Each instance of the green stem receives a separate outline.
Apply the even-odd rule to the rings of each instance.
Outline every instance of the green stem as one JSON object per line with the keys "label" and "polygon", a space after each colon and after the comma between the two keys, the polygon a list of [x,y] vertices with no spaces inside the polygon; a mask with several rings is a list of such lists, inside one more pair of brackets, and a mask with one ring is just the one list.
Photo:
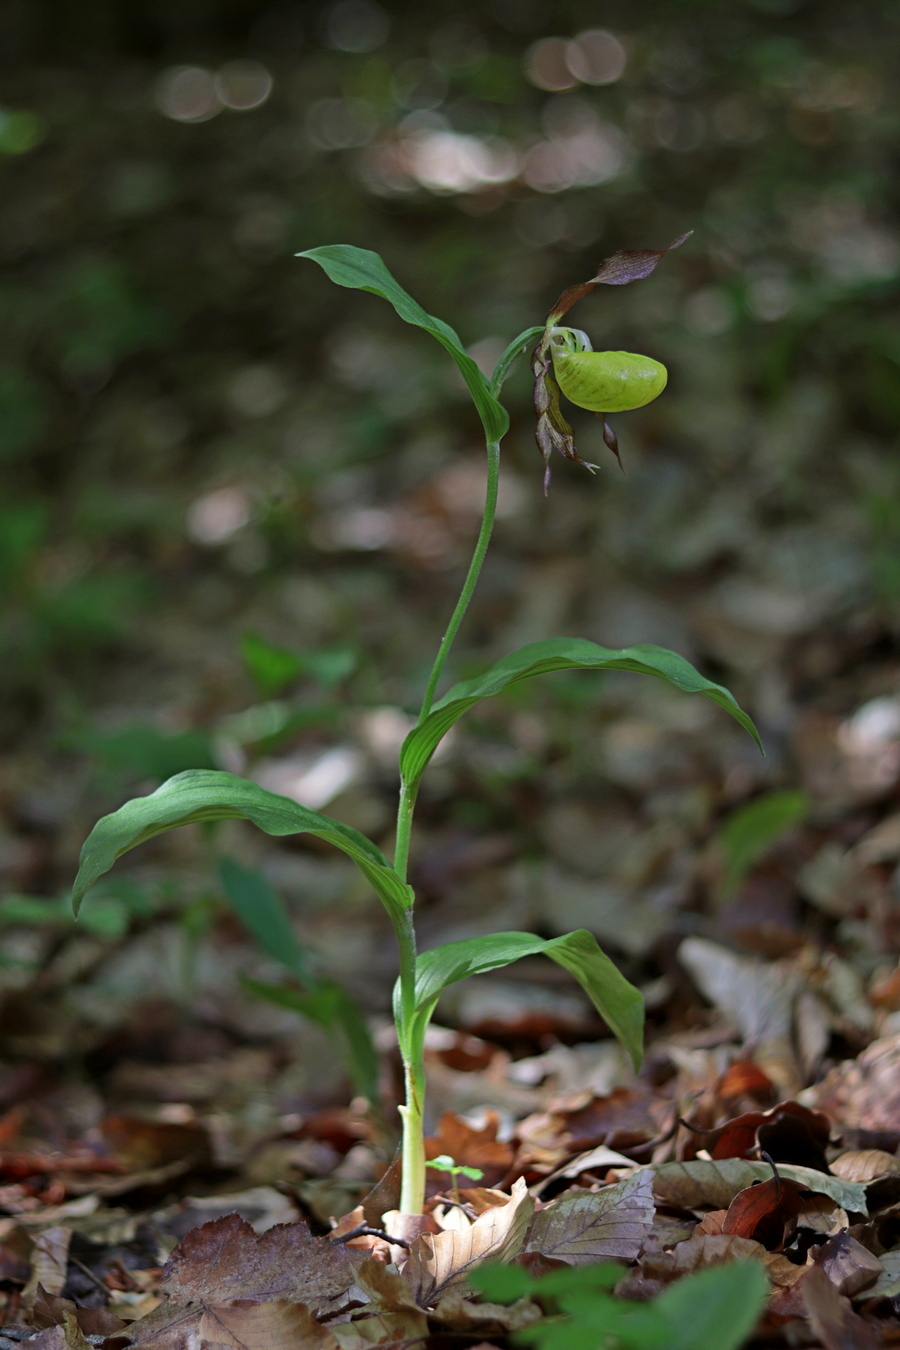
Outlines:
{"label": "green stem", "polygon": [[467,575],[460,596],[440,645],[426,688],[418,721],[419,726],[424,722],[431,710],[437,686],[453,642],[464,617],[477,583],[483,562],[490,540],[495,517],[499,482],[499,442],[490,440],[487,444],[487,480],[484,511],[481,526]]}
{"label": "green stem", "polygon": [[[394,924],[400,951],[400,971],[395,1009],[395,1018],[405,1078],[405,1104],[399,1108],[402,1121],[402,1171],[400,1209],[403,1214],[421,1214],[424,1202],[425,1184],[425,1160],[423,1130],[423,1114],[425,1098],[424,1043],[428,1015],[416,1012],[416,949],[412,910]],[[498,440],[487,441],[487,480],[483,518],[466,579],[435,659],[424,694],[417,725],[421,725],[429,715],[446,661],[475,589],[491,537],[497,506],[500,456]],[[399,795],[394,866],[401,879],[406,882],[412,824],[418,785],[402,781]],[[491,382],[491,394],[496,396],[514,359],[528,342],[542,333],[544,329],[529,329],[512,342],[499,360]]]}

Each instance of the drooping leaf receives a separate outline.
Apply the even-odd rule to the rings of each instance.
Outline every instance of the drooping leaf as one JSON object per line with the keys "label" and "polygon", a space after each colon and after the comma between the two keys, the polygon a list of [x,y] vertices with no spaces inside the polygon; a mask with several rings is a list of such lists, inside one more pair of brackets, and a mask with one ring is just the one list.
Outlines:
{"label": "drooping leaf", "polygon": [[498,661],[480,676],[453,686],[435,705],[428,717],[408,735],[401,752],[401,770],[407,783],[417,783],[437,745],[453,724],[479,700],[498,694],[513,684],[536,675],[565,670],[623,670],[659,677],[684,692],[703,694],[724,708],[753,738],[762,749],[760,739],[754,724],[727,689],[703,677],[685,658],[664,648],[646,644],[620,649],[608,649],[584,639],[553,638],[528,644]]}
{"label": "drooping leaf", "polygon": [[507,932],[453,942],[420,954],[417,960],[416,975],[417,1010],[428,1019],[442,990],[449,985],[472,975],[483,974],[528,956],[544,954],[569,971],[579,982],[604,1020],[628,1052],[637,1068],[642,1060],[643,999],[639,991],[625,979],[611,960],[603,953],[592,934],[583,929],[547,941],[529,933]]}
{"label": "drooping leaf", "polygon": [[768,1291],[768,1281],[761,1265],[754,1260],[712,1267],[680,1279],[663,1292],[652,1306],[668,1320],[673,1337],[666,1341],[666,1350],[737,1350],[751,1333],[762,1311]]}
{"label": "drooping leaf", "polygon": [[312,981],[306,989],[296,989],[243,977],[242,982],[248,990],[276,1005],[294,1011],[340,1037],[342,1054],[357,1090],[373,1104],[378,1100],[379,1059],[367,1024],[360,1007],[349,993],[335,981],[319,977]]}
{"label": "drooping leaf", "polygon": [[400,879],[379,849],[359,832],[327,816],[304,807],[290,799],[268,791],[252,782],[220,770],[187,771],[170,779],[149,796],[133,799],[97,823],[83,846],[73,893],[73,908],[76,916],[87,890],[125,852],[159,834],[184,825],[221,819],[247,819],[272,836],[308,832],[333,844],[354,860],[389,911],[397,915],[412,904],[412,892]]}
{"label": "drooping leaf", "polygon": [[468,355],[455,331],[441,320],[430,315],[399,285],[377,253],[347,245],[329,245],[301,252],[295,256],[307,258],[319,264],[334,283],[344,287],[368,291],[388,301],[401,319],[428,332],[442,344],[456,363],[469,389],[489,440],[499,440],[507,429],[509,420],[506,411],[493,395],[489,382],[477,365]]}
{"label": "drooping leaf", "polygon": [[802,821],[808,814],[810,806],[808,795],[804,791],[795,789],[784,789],[767,792],[731,814],[717,832],[716,842],[724,857],[724,872],[721,889],[725,898],[733,894],[750,868],[781,837]]}
{"label": "drooping leaf", "polygon": [[574,1265],[610,1259],[632,1261],[637,1258],[653,1225],[655,1210],[651,1177],[646,1173],[639,1172],[614,1185],[598,1192],[570,1191],[549,1204],[538,1213],[526,1239],[525,1249]]}
{"label": "drooping leaf", "polygon": [[295,933],[283,901],[264,875],[255,868],[248,868],[228,856],[219,862],[219,874],[225,894],[241,920],[265,953],[285,967],[303,984],[309,984],[313,978],[308,958]]}

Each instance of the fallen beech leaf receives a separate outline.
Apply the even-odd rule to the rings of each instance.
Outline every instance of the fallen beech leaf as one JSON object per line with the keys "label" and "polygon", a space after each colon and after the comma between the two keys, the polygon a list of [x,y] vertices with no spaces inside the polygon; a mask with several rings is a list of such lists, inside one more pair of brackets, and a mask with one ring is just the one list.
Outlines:
{"label": "fallen beech leaf", "polygon": [[723,1231],[723,1223],[728,1212],[727,1208],[708,1212],[694,1228],[694,1235],[708,1235],[712,1236],[721,1235]]}
{"label": "fallen beech leaf", "polygon": [[715,1131],[702,1136],[705,1147],[713,1158],[748,1157],[761,1147],[777,1163],[791,1163],[828,1171],[825,1150],[829,1141],[831,1121],[823,1113],[811,1111],[795,1101],[786,1101],[765,1112],[748,1112],[729,1121]]}
{"label": "fallen beech leaf", "polygon": [[463,1285],[457,1285],[445,1294],[432,1312],[431,1316],[458,1331],[494,1331],[506,1333],[519,1330],[544,1319],[544,1313],[538,1305],[526,1298],[521,1298],[510,1304],[501,1304],[473,1301],[468,1290]]}
{"label": "fallen beech leaf", "polygon": [[43,1287],[46,1292],[56,1295],[60,1294],[66,1282],[68,1252],[73,1229],[67,1227],[55,1226],[45,1228],[42,1232],[32,1234],[31,1275],[21,1295],[23,1306],[32,1307],[39,1288]]}
{"label": "fallen beech leaf", "polygon": [[661,1280],[670,1280],[706,1267],[739,1260],[754,1259],[764,1263],[766,1255],[765,1247],[753,1240],[732,1235],[695,1235],[678,1244],[670,1251],[645,1255],[641,1262],[641,1269],[646,1276]]}
{"label": "fallen beech leaf", "polygon": [[737,1195],[728,1208],[722,1227],[722,1232],[756,1240],[771,1250],[783,1247],[786,1239],[794,1230],[796,1217],[802,1207],[802,1188],[795,1183],[778,1176],[747,1188]]}
{"label": "fallen beech leaf", "polygon": [[220,1305],[239,1298],[260,1301],[290,1299],[320,1310],[340,1297],[353,1284],[353,1269],[348,1255],[342,1246],[311,1235],[306,1222],[276,1225],[259,1236],[239,1215],[231,1214],[189,1232],[172,1253],[162,1273],[161,1290],[174,1301]]}
{"label": "fallen beech leaf", "polygon": [[823,1269],[831,1282],[841,1294],[852,1296],[874,1284],[883,1271],[882,1262],[846,1231],[836,1235],[812,1253],[815,1264]]}
{"label": "fallen beech leaf", "polygon": [[855,1060],[843,1062],[830,1071],[822,1082],[810,1095],[814,1095],[816,1105],[841,1123],[842,1127],[872,1130],[897,1130],[900,1119],[900,1032],[872,1042]]}
{"label": "fallen beech leaf", "polygon": [[614,1185],[598,1192],[569,1191],[537,1213],[526,1240],[526,1249],[575,1265],[609,1259],[632,1261],[637,1258],[651,1228],[655,1212],[652,1174],[639,1172]]}
{"label": "fallen beech leaf", "polygon": [[408,1282],[406,1278],[380,1261],[370,1258],[363,1263],[356,1275],[356,1283],[363,1288],[372,1300],[368,1312],[420,1311]]}
{"label": "fallen beech leaf", "polygon": [[486,1260],[509,1261],[521,1250],[535,1206],[523,1178],[514,1183],[511,1197],[507,1204],[486,1210],[464,1233],[447,1230],[437,1234],[425,1234],[413,1242],[404,1274],[409,1281],[418,1304],[423,1307],[434,1305],[449,1288],[463,1280],[468,1270],[478,1263]]}
{"label": "fallen beech leaf", "polygon": [[[513,1162],[514,1150],[511,1144],[497,1141],[500,1119],[496,1112],[489,1111],[485,1113],[486,1124],[480,1129],[474,1128],[452,1112],[445,1112],[440,1119],[436,1136],[425,1139],[426,1160],[446,1155],[454,1159],[456,1164],[477,1168],[484,1173],[483,1186],[491,1188],[505,1177]],[[429,1193],[443,1192],[446,1185],[446,1177],[429,1176]]]}
{"label": "fallen beech leaf", "polygon": [[334,1350],[335,1342],[330,1332],[320,1325],[305,1306],[281,1299],[264,1302],[241,1301],[225,1305],[207,1307],[201,1316],[198,1332],[201,1347],[226,1347],[230,1350],[313,1350],[314,1346],[326,1350]]}
{"label": "fallen beech leaf", "polygon": [[825,1350],[879,1350],[883,1343],[882,1339],[863,1319],[853,1312],[849,1300],[842,1296],[822,1269],[815,1267],[808,1270],[802,1284],[803,1299],[813,1330],[820,1339]]}
{"label": "fallen beech leaf", "polygon": [[[772,1175],[768,1164],[739,1159],[707,1160],[696,1159],[688,1162],[671,1162],[647,1168],[654,1175],[653,1190],[657,1198],[692,1209],[710,1207],[727,1208],[736,1195],[755,1181],[767,1181]],[[796,1182],[806,1190],[827,1195],[845,1209],[862,1214],[867,1214],[865,1188],[859,1183],[845,1181],[808,1168],[791,1165],[779,1166],[779,1176]]]}
{"label": "fallen beech leaf", "polygon": [[87,1340],[78,1325],[77,1321],[71,1313],[66,1313],[63,1324],[50,1327],[41,1331],[37,1337],[28,1339],[27,1344],[30,1350],[92,1350],[91,1344]]}
{"label": "fallen beech leaf", "polygon": [[82,1332],[87,1336],[113,1336],[130,1324],[124,1320],[102,1308],[79,1307],[71,1300],[50,1293],[39,1284],[32,1311],[33,1324],[39,1328],[64,1324],[66,1313],[74,1316]]}
{"label": "fallen beech leaf", "polygon": [[894,1298],[900,1295],[900,1249],[884,1253],[880,1259],[882,1270],[875,1283],[871,1286],[860,1296],[865,1300],[879,1298]]}
{"label": "fallen beech leaf", "polygon": [[833,1174],[847,1180],[859,1182],[865,1184],[878,1177],[900,1173],[900,1158],[880,1149],[847,1150],[831,1163],[830,1169]]}
{"label": "fallen beech leaf", "polygon": [[661,1101],[658,1094],[639,1084],[634,1088],[617,1088],[604,1097],[595,1097],[576,1110],[559,1112],[555,1117],[554,1134],[561,1136],[569,1151],[591,1149],[599,1145],[621,1149],[639,1145],[659,1134],[664,1115],[671,1113],[668,1103]]}

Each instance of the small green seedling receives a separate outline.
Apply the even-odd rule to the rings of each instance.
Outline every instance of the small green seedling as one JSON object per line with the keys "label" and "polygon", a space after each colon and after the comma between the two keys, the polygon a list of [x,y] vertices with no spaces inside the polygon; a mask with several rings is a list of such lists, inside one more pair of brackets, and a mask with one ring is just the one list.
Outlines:
{"label": "small green seedling", "polygon": [[762,1266],[753,1260],[719,1265],[680,1278],[651,1302],[636,1302],[614,1296],[612,1289],[624,1276],[623,1268],[612,1263],[558,1269],[536,1278],[521,1267],[485,1264],[470,1272],[469,1280],[473,1287],[493,1302],[511,1303],[524,1298],[537,1300],[549,1315],[511,1335],[515,1344],[536,1346],[538,1350],[737,1350],[751,1333],[763,1309],[769,1286]]}
{"label": "small green seedling", "polygon": [[483,1179],[484,1174],[482,1170],[473,1167],[457,1164],[453,1158],[447,1155],[441,1155],[426,1162],[426,1168],[450,1174],[453,1197],[457,1204],[461,1203],[457,1177],[462,1176],[473,1181],[479,1181]]}
{"label": "small green seedling", "polygon": [[[599,285],[623,285],[649,276],[669,249],[622,251],[603,261],[594,278],[565,290],[543,324],[521,332],[508,346],[488,379],[447,324],[425,312],[394,279],[377,253],[336,244],[299,255],[319,265],[336,285],[368,292],[387,300],[401,319],[433,336],[455,360],[484,427],[487,464],[484,512],[468,573],[431,669],[416,722],[399,751],[400,785],[394,855],[390,861],[375,843],[347,825],[229,773],[212,770],[180,772],[147,797],[134,799],[97,823],[83,847],[73,894],[75,913],[89,888],[128,850],[162,832],[188,824],[227,818],[245,818],[274,837],[307,832],[334,845],[354,861],[387,910],[399,948],[399,974],[394,993],[394,1018],[405,1080],[405,1103],[399,1108],[402,1124],[401,1212],[421,1214],[425,1188],[423,1113],[425,1101],[424,1043],[427,1028],[443,991],[452,983],[505,966],[522,958],[543,953],[573,974],[637,1068],[642,1059],[644,1000],[601,949],[593,935],[584,928],[549,940],[525,932],[505,932],[452,942],[425,952],[417,951],[413,893],[407,874],[416,800],[424,772],[442,739],[467,711],[482,700],[534,676],[557,671],[628,671],[658,677],[684,692],[702,694],[724,709],[760,743],[756,728],[728,690],[704,677],[680,655],[650,644],[612,650],[585,639],[553,638],[531,643],[502,658],[481,675],[458,684],[437,699],[438,686],[453,643],[473,594],[490,540],[497,504],[501,440],[510,422],[499,393],[514,360],[534,344],[536,439],[545,463],[544,488],[548,488],[552,452],[583,465],[560,402],[563,393],[601,417],[605,444],[618,455],[617,441],[605,413],[640,405],[659,392],[664,382],[658,363],[630,354],[613,353],[594,365],[582,359],[573,371],[565,355],[587,357],[584,336],[559,324],[571,306]],[[262,671],[259,644],[246,652]],[[280,682],[286,669],[267,675],[271,687]]]}

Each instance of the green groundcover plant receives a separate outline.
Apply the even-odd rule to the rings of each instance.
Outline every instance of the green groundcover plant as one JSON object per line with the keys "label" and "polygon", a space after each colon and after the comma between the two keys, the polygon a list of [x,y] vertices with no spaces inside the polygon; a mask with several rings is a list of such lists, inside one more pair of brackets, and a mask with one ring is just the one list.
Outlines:
{"label": "green groundcover plant", "polygon": [[715,1266],[681,1277],[651,1302],[636,1302],[613,1295],[613,1287],[622,1280],[622,1267],[612,1263],[557,1269],[536,1278],[519,1266],[483,1264],[469,1275],[470,1282],[479,1292],[496,1302],[511,1303],[524,1296],[540,1301],[546,1317],[512,1334],[514,1344],[535,1346],[539,1350],[736,1350],[751,1332],[762,1310],[769,1285],[762,1266],[753,1260]]}
{"label": "green groundcover plant", "polygon": [[[425,1098],[424,1047],[426,1030],[442,992],[452,983],[543,953],[573,974],[637,1068],[642,1060],[643,1000],[585,929],[547,940],[525,932],[502,932],[417,951],[414,921],[414,893],[406,878],[417,791],[430,760],[445,734],[474,704],[532,676],[562,670],[624,670],[654,676],[687,693],[701,693],[722,707],[760,743],[755,727],[727,689],[708,680],[679,655],[651,644],[612,650],[583,639],[555,638],[534,642],[502,658],[481,675],[458,684],[436,699],[440,678],[477,581],[491,535],[498,492],[500,442],[510,422],[498,395],[513,361],[534,344],[536,439],[544,461],[544,490],[548,489],[553,451],[594,471],[576,452],[573,430],[562,411],[561,395],[600,416],[605,444],[618,456],[617,442],[606,415],[642,406],[660,393],[666,382],[665,368],[648,357],[623,352],[593,352],[586,333],[559,324],[569,308],[599,285],[623,285],[649,276],[668,250],[628,250],[604,260],[593,279],[565,290],[543,325],[524,330],[509,345],[488,380],[448,325],[426,313],[399,285],[376,253],[338,244],[300,254],[319,265],[336,285],[368,291],[390,302],[401,319],[429,333],[447,350],[462,374],[483,425],[487,452],[487,484],[483,519],[466,580],[436,655],[417,720],[400,751],[400,789],[393,861],[359,831],[230,773],[207,769],[177,773],[151,795],[134,799],[98,822],[83,847],[72,899],[76,914],[88,889],[123,853],[158,834],[183,825],[229,818],[245,818],[273,837],[307,832],[331,843],[354,861],[386,908],[399,947],[399,974],[394,993],[394,1019],[405,1076],[405,1101],[402,1107],[402,1213],[421,1213],[425,1187],[423,1113]],[[339,1002],[340,990],[330,985],[312,992]]]}

